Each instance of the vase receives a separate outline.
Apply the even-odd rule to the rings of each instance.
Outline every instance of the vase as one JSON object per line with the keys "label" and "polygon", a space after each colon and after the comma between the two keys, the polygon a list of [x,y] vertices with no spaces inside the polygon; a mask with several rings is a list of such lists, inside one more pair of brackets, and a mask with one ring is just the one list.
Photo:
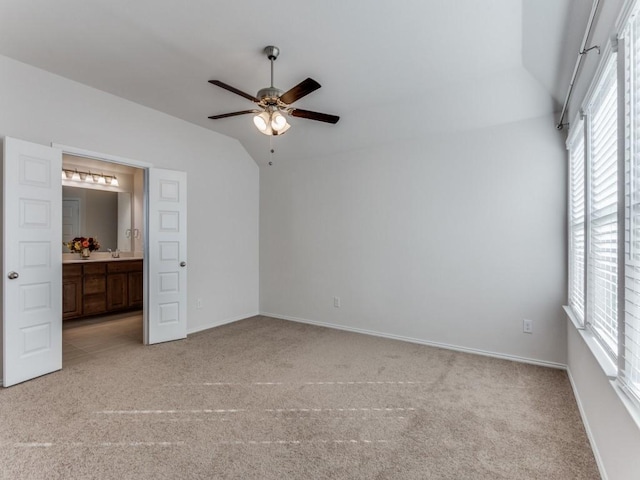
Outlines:
{"label": "vase", "polygon": [[83,248],[81,251],[81,258],[84,260],[86,260],[90,258],[90,252],[89,248]]}

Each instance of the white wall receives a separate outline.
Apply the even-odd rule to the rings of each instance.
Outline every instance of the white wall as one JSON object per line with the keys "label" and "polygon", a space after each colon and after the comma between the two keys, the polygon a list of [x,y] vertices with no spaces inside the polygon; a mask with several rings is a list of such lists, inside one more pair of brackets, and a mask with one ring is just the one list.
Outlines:
{"label": "white wall", "polygon": [[[565,297],[565,168],[563,138],[554,128],[553,117],[549,116],[494,127],[443,134],[334,156],[283,163],[261,168],[260,263],[260,308],[262,313],[397,336],[555,364],[566,364],[566,328],[561,306]],[[522,333],[523,318],[534,320],[534,334]],[[333,296],[341,297],[341,308],[333,307]]]}
{"label": "white wall", "polygon": [[621,401],[608,379],[604,374],[593,355],[580,335],[571,322],[567,322],[569,370],[583,418],[591,440],[596,442],[595,452],[600,466],[604,469],[605,478],[612,480],[634,480],[640,478],[640,470],[637,459],[640,448],[640,431]]}
{"label": "white wall", "polygon": [[[147,108],[32,67],[0,56],[0,136],[10,136],[45,145],[53,142],[150,163],[157,167],[186,171],[188,176],[188,330],[193,331],[256,314],[258,310],[258,244],[259,168],[237,141]],[[197,298],[203,298],[203,308],[199,311],[195,307]]]}

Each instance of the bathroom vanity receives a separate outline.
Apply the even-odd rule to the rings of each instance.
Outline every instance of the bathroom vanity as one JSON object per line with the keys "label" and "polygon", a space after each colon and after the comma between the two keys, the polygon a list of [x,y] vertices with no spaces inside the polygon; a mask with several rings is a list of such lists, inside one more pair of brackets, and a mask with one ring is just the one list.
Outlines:
{"label": "bathroom vanity", "polygon": [[63,319],[76,319],[101,314],[108,314],[130,310],[141,309],[143,305],[143,259],[128,257],[122,258],[104,258],[89,259],[89,260],[72,259],[63,261]]}

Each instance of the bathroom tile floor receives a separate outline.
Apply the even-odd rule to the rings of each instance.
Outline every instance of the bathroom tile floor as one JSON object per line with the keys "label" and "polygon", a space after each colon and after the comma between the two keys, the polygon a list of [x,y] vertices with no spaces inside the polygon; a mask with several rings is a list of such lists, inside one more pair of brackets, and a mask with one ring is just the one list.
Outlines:
{"label": "bathroom tile floor", "polygon": [[77,364],[99,356],[112,354],[117,349],[134,344],[142,345],[143,337],[142,310],[128,313],[78,320],[68,320],[63,323],[63,367]]}

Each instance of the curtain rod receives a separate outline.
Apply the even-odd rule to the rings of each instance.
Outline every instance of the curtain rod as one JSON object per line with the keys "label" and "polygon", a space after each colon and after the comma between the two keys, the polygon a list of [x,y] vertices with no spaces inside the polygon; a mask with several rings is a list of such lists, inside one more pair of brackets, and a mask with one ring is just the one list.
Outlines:
{"label": "curtain rod", "polygon": [[563,122],[565,116],[567,112],[569,102],[582,60],[585,54],[594,49],[597,49],[599,55],[600,51],[600,47],[598,46],[587,48],[587,44],[595,19],[599,5],[601,0],[594,0],[588,22],[574,69],[559,121],[556,127],[558,130],[562,130],[565,124]]}

